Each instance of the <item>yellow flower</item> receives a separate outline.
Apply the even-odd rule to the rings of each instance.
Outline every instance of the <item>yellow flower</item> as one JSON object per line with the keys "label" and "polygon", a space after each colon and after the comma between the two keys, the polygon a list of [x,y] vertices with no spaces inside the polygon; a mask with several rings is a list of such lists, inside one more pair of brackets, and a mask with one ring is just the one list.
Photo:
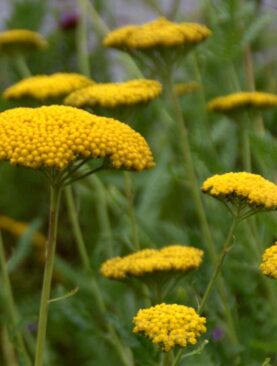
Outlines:
{"label": "yellow flower", "polygon": [[155,273],[175,271],[184,273],[199,267],[202,261],[203,251],[199,249],[192,247],[177,245],[171,245],[163,248],[159,250],[155,249],[145,249],[123,257],[116,257],[106,261],[101,267],[101,273],[106,277],[118,280],[123,279],[129,276],[143,276],[148,274]]}
{"label": "yellow flower", "polygon": [[199,89],[199,85],[197,82],[193,81],[192,82],[184,83],[179,83],[175,85],[175,94],[180,97],[181,96],[188,94],[194,91]]}
{"label": "yellow flower", "polygon": [[272,278],[277,279],[277,240],[274,245],[266,249],[262,257],[263,261],[260,267],[261,272],[265,275]]}
{"label": "yellow flower", "polygon": [[107,35],[104,40],[104,45],[108,47],[146,50],[155,47],[161,47],[192,46],[201,42],[211,35],[211,31],[206,26],[194,23],[177,23],[171,22],[163,17],[141,25],[130,25],[114,30]]}
{"label": "yellow flower", "polygon": [[30,77],[18,82],[5,90],[3,96],[7,99],[11,99],[32,98],[38,100],[45,100],[48,98],[54,98],[63,97],[68,94],[76,90],[88,86],[94,82],[82,75],[75,73],[56,73],[51,75],[39,75]]}
{"label": "yellow flower", "polygon": [[202,333],[206,333],[206,329],[205,325],[206,321],[205,317],[200,317],[193,308],[182,305],[164,303],[148,308],[139,310],[133,321],[135,325],[133,329],[133,333],[139,333],[147,337],[154,343],[162,347],[163,351],[167,352],[177,346],[181,347],[185,347],[190,344],[195,344]]}
{"label": "yellow flower", "polygon": [[235,173],[231,172],[225,174],[212,176],[205,181],[202,186],[202,191],[220,199],[225,199],[229,202],[240,205],[242,203],[255,208],[261,208],[267,210],[273,210],[277,209],[277,185],[267,180],[259,175],[246,172],[237,172]]}
{"label": "yellow flower", "polygon": [[208,110],[213,111],[225,113],[232,112],[245,108],[268,108],[273,107],[277,105],[277,95],[269,93],[262,92],[258,92],[252,91],[254,92],[239,92],[216,98],[212,100],[208,103]]}
{"label": "yellow flower", "polygon": [[121,106],[130,106],[148,102],[158,97],[162,90],[161,84],[157,81],[151,80],[142,79],[138,80],[131,80],[126,82],[116,83],[103,83],[95,84],[71,93],[65,100],[65,104],[77,107],[92,106],[101,106],[107,108],[113,108]]}
{"label": "yellow flower", "polygon": [[[4,215],[0,215],[0,230],[2,230],[6,231],[15,236],[22,236],[27,230],[29,226],[28,224],[23,222],[17,221],[9,217]],[[46,242],[46,238],[43,234],[39,232],[35,232],[33,235],[32,239],[33,243],[39,247],[44,247]]]}
{"label": "yellow flower", "polygon": [[0,50],[6,53],[20,51],[18,52],[24,51],[40,49],[45,49],[48,45],[47,41],[38,33],[30,30],[22,29],[14,29],[12,30],[7,30],[0,33]]}
{"label": "yellow flower", "polygon": [[8,160],[12,164],[38,169],[45,167],[55,168],[61,170],[78,159],[97,158],[108,158],[113,168],[129,169],[138,171],[153,167],[154,163],[150,149],[143,137],[125,124],[110,118],[97,116],[76,108],[65,106],[45,106],[38,108],[16,108],[0,113],[0,160]]}

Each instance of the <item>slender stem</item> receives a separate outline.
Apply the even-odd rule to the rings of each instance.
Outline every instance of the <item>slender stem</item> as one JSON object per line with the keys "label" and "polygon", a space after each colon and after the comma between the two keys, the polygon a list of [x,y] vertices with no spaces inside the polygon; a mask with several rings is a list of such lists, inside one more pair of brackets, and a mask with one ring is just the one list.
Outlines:
{"label": "slender stem", "polygon": [[128,203],[128,208],[129,216],[131,224],[132,242],[133,246],[135,250],[139,250],[140,248],[139,240],[138,235],[138,231],[134,207],[134,197],[132,189],[132,182],[131,177],[129,172],[125,171],[124,173],[125,183],[126,194]]}
{"label": "slender stem", "polygon": [[90,263],[89,258],[83,237],[78,218],[78,216],[74,200],[72,188],[71,186],[67,186],[66,188],[65,186],[65,195],[67,207],[71,225],[73,230],[73,232],[78,249],[83,265],[86,270],[90,270]]}
{"label": "slender stem", "polygon": [[163,352],[161,355],[161,359],[160,366],[171,366],[173,361],[173,356],[172,351],[168,351],[170,352]]}
{"label": "slender stem", "polygon": [[89,57],[87,45],[87,27],[86,23],[87,11],[87,2],[84,0],[79,0],[80,14],[80,20],[77,29],[76,39],[77,47],[78,53],[77,51],[79,66],[80,70],[82,70],[82,73],[88,77],[90,77],[90,70]]}
{"label": "slender stem", "polygon": [[61,190],[57,187],[50,186],[50,202],[49,221],[48,238],[46,250],[45,266],[41,299],[39,315],[38,331],[37,340],[35,362],[34,366],[42,366],[43,364],[44,347],[46,335],[47,322],[48,314],[48,309],[51,287],[51,282],[53,273],[55,253],[57,232],[58,222],[58,217],[60,197]]}
{"label": "slender stem", "polygon": [[221,271],[224,261],[225,258],[230,248],[231,244],[233,240],[233,235],[236,227],[238,223],[238,219],[234,218],[227,237],[222,249],[221,253],[219,257],[217,265],[207,287],[199,307],[198,312],[200,314],[202,313],[211,293],[211,292],[215,285],[218,276]]}
{"label": "slender stem", "polygon": [[244,120],[243,122],[242,120],[241,131],[241,135],[242,151],[243,169],[248,172],[251,172],[251,154],[249,136],[248,125],[248,121]]}
{"label": "slender stem", "polygon": [[24,57],[22,54],[18,54],[14,59],[14,62],[18,72],[22,78],[26,78],[31,76],[31,73],[28,67]]}
{"label": "slender stem", "polygon": [[[9,311],[10,320],[13,328],[16,329],[20,320],[17,309],[15,304],[11,285],[7,267],[6,261],[3,241],[1,231],[0,234],[0,260],[3,283],[3,286],[5,293],[4,293],[7,306],[7,310]],[[24,340],[19,330],[17,330],[15,334],[16,336],[16,347],[18,351],[19,356],[23,358],[26,365],[31,365],[31,361],[27,352],[25,345]]]}

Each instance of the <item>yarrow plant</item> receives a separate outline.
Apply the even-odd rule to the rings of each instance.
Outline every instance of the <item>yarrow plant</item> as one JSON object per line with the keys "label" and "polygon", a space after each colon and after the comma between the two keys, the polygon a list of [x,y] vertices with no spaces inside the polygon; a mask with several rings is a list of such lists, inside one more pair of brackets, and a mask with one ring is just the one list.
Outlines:
{"label": "yarrow plant", "polygon": [[25,98],[29,98],[40,101],[45,103],[47,99],[61,98],[78,89],[83,88],[94,83],[94,81],[80,74],[74,73],[56,73],[49,75],[38,75],[29,77],[24,79],[9,87],[4,91],[3,96],[5,99],[12,100],[21,100]]}
{"label": "yarrow plant", "polygon": [[276,241],[273,245],[265,250],[262,257],[262,262],[260,266],[260,269],[263,275],[267,276],[274,279],[277,279],[277,243]]}
{"label": "yarrow plant", "polygon": [[152,274],[158,274],[162,272],[173,273],[175,272],[186,273],[199,267],[202,261],[203,251],[193,247],[177,245],[172,245],[158,249],[144,249],[129,255],[122,257],[117,257],[107,260],[101,267],[101,273],[106,277],[113,279],[120,280],[130,276],[140,277]]}
{"label": "yarrow plant", "polygon": [[57,230],[60,196],[62,188],[73,181],[88,175],[102,168],[103,164],[82,175],[75,176],[81,166],[89,159],[103,159],[108,162],[105,167],[117,169],[128,169],[138,171],[153,167],[154,163],[151,152],[143,137],[126,125],[115,120],[97,116],[72,107],[62,106],[51,106],[36,108],[16,108],[0,113],[0,135],[1,142],[0,159],[9,161],[12,165],[19,165],[42,171],[49,181],[51,194],[48,239],[42,292],[39,319],[35,366],[41,366],[43,362],[43,354],[46,331],[49,300],[55,253]]}
{"label": "yarrow plant", "polygon": [[36,50],[43,49],[47,48],[48,43],[42,35],[36,32],[30,30],[24,29],[13,29],[0,32],[0,50],[5,53],[9,54],[25,52],[32,50]]}
{"label": "yarrow plant", "polygon": [[129,107],[127,106],[140,105],[146,103],[158,97],[162,91],[162,87],[160,83],[154,80],[140,79],[136,80],[131,80],[119,83],[98,83],[88,87],[79,90],[70,94],[65,100],[65,104],[77,107],[83,107],[88,106],[95,107],[100,106],[106,108]]}
{"label": "yarrow plant", "polygon": [[152,307],[139,310],[133,320],[135,326],[134,327],[133,332],[141,334],[149,339],[155,344],[161,347],[164,352],[168,352],[177,347],[184,348],[190,344],[195,345],[201,335],[206,332],[205,322],[206,324],[206,318],[199,316],[193,308],[182,305],[174,304],[167,304],[163,303]]}

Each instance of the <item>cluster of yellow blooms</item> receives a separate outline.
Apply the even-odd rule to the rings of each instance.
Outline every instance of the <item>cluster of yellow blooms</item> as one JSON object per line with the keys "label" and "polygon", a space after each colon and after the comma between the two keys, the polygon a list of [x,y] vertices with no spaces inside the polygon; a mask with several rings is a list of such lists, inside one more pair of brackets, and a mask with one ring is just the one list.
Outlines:
{"label": "cluster of yellow blooms", "polygon": [[74,73],[57,73],[50,75],[39,75],[26,78],[13,85],[5,90],[3,94],[4,98],[8,99],[12,99],[31,98],[38,100],[44,100],[48,98],[56,98],[63,97],[68,94],[78,89],[83,88],[94,83],[93,81],[80,74]]}
{"label": "cluster of yellow blooms", "polygon": [[14,51],[21,50],[21,51],[37,49],[45,49],[48,45],[47,41],[38,33],[36,32],[24,29],[14,29],[12,30],[8,30],[0,33],[0,50],[4,52]]}
{"label": "cluster of yellow blooms", "polygon": [[165,304],[164,303],[148,308],[139,310],[133,321],[135,325],[133,331],[135,333],[140,333],[150,339],[155,344],[161,346],[164,351],[167,352],[177,346],[181,347],[185,347],[189,344],[194,345],[201,334],[206,332],[206,328],[205,325],[206,321],[205,317],[200,317],[193,308],[182,305],[172,304]]}
{"label": "cluster of yellow blooms", "polygon": [[277,240],[274,245],[266,249],[264,253],[262,258],[263,260],[262,264],[260,266],[261,272],[265,275],[272,278],[277,279]]}
{"label": "cluster of yellow blooms", "polygon": [[237,199],[244,202],[250,206],[259,207],[268,210],[273,210],[277,209],[277,185],[267,180],[259,175],[246,172],[237,172],[235,173],[231,172],[220,175],[215,175],[207,179],[203,184],[201,189],[205,193],[207,193],[217,198],[223,198],[235,203]]}
{"label": "cluster of yellow blooms", "polygon": [[155,47],[170,47],[192,45],[198,44],[211,35],[211,31],[206,26],[194,23],[177,23],[171,22],[165,18],[162,17],[150,22],[140,25],[129,25],[115,30],[109,33],[105,38],[103,43],[106,47],[134,49],[147,49]]}
{"label": "cluster of yellow blooms", "polygon": [[277,95],[269,93],[262,92],[258,92],[252,91],[254,92],[239,92],[216,98],[212,100],[208,103],[208,110],[213,111],[226,113],[240,109],[245,108],[269,108],[277,105]]}
{"label": "cluster of yellow blooms", "polygon": [[122,169],[141,170],[153,167],[154,163],[151,151],[144,138],[127,125],[113,119],[97,116],[76,108],[65,106],[45,106],[38,108],[16,108],[0,113],[0,160],[8,160],[13,164],[17,164],[32,168],[51,167],[63,169],[76,159],[87,158],[109,158],[113,167]]}
{"label": "cluster of yellow blooms", "polygon": [[194,91],[199,89],[199,83],[192,81],[193,82],[183,83],[179,83],[175,85],[175,94],[180,97],[181,96],[188,94]]}
{"label": "cluster of yellow blooms", "polygon": [[[17,221],[9,217],[4,215],[0,215],[0,230],[2,230],[6,231],[15,236],[21,236],[28,230],[28,226],[30,226],[26,223]],[[39,247],[44,247],[46,242],[46,238],[43,234],[39,232],[35,232],[33,235],[32,239],[33,243]]]}
{"label": "cluster of yellow blooms", "polygon": [[202,262],[203,252],[202,250],[192,247],[177,245],[171,245],[163,248],[159,250],[155,249],[145,249],[124,257],[116,257],[106,261],[101,267],[101,273],[106,277],[118,280],[126,278],[128,276],[143,276],[154,272],[171,271],[187,272],[198,268]]}
{"label": "cluster of yellow blooms", "polygon": [[162,86],[158,81],[141,79],[139,80],[131,80],[126,82],[116,83],[99,83],[76,91],[70,94],[65,100],[65,104],[77,107],[92,106],[100,106],[108,108],[113,108],[121,106],[130,106],[148,102],[158,97],[162,90]]}

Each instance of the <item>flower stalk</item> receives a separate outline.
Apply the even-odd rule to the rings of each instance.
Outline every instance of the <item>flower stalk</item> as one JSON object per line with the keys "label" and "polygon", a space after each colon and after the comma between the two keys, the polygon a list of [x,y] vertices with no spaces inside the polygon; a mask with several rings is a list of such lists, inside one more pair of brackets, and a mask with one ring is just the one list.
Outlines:
{"label": "flower stalk", "polygon": [[57,237],[58,219],[59,207],[60,201],[61,187],[57,186],[50,185],[50,199],[49,220],[48,239],[46,249],[46,253],[44,274],[42,291],[39,315],[38,332],[37,339],[35,362],[34,366],[43,366],[43,361],[46,333],[48,313],[50,295],[51,287],[51,283],[53,274],[55,253]]}

